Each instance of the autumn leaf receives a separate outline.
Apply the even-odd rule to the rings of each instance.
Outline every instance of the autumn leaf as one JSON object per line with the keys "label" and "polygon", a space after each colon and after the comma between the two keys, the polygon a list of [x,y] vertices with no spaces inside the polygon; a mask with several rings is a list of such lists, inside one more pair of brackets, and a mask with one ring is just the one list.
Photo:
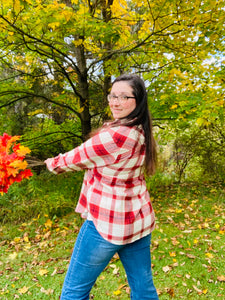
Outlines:
{"label": "autumn leaf", "polygon": [[28,287],[24,286],[24,287],[19,289],[18,291],[20,294],[24,294],[28,292],[27,291],[30,289]]}
{"label": "autumn leaf", "polygon": [[28,243],[29,241],[29,237],[27,236],[26,235],[23,239],[24,241]]}
{"label": "autumn leaf", "polygon": [[14,136],[14,137],[7,135],[9,134],[4,133],[3,136],[0,136],[0,194],[7,193],[10,186],[15,182],[19,182],[26,178],[27,178],[33,175],[29,169],[26,169],[27,166],[27,162],[23,160],[25,155],[30,152],[29,148],[22,146],[18,143],[17,145],[16,142],[19,138],[19,136]]}
{"label": "autumn leaf", "polygon": [[168,287],[167,292],[171,297],[174,297],[175,295],[174,289],[173,288],[169,288]]}
{"label": "autumn leaf", "polygon": [[167,266],[165,266],[162,268],[165,273],[169,272],[171,269],[171,267]]}
{"label": "autumn leaf", "polygon": [[172,110],[177,108],[179,106],[176,104],[172,105],[171,108]]}
{"label": "autumn leaf", "polygon": [[52,226],[52,222],[49,218],[45,223],[45,227],[47,228],[51,228]]}
{"label": "autumn leaf", "polygon": [[11,162],[9,166],[14,168],[18,170],[20,170],[18,169],[24,170],[27,166],[28,165],[26,161],[16,160],[12,162],[12,164]]}
{"label": "autumn leaf", "polygon": [[119,290],[115,290],[117,291],[113,291],[113,294],[117,296],[121,294],[122,292]]}
{"label": "autumn leaf", "polygon": [[19,243],[21,240],[21,238],[19,237],[15,237],[14,240],[15,243]]}
{"label": "autumn leaf", "polygon": [[43,276],[47,274],[48,274],[49,271],[46,269],[40,269],[39,271],[39,275],[42,276]]}
{"label": "autumn leaf", "polygon": [[207,294],[208,290],[209,289],[204,289],[202,290],[203,294]]}
{"label": "autumn leaf", "polygon": [[55,293],[54,292],[54,290],[50,288],[46,290],[45,290],[42,286],[40,291],[45,294],[48,295]]}
{"label": "autumn leaf", "polygon": [[205,256],[208,258],[213,258],[214,257],[213,254],[209,253],[205,253]]}
{"label": "autumn leaf", "polygon": [[221,275],[217,277],[217,280],[221,282],[225,282],[225,276],[223,275]]}

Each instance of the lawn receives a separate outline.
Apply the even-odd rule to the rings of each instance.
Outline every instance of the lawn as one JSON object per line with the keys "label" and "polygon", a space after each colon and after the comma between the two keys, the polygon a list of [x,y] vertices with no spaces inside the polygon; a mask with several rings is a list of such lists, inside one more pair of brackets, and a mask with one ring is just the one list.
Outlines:
{"label": "lawn", "polygon": [[[157,218],[156,228],[152,235],[152,269],[154,276],[154,281],[158,291],[160,299],[207,299],[214,300],[225,299],[225,273],[224,269],[225,241],[225,212],[224,189],[221,184],[199,186],[190,184],[164,187],[152,192],[151,195]],[[21,224],[7,223],[0,227],[0,299],[58,299],[61,289],[75,239],[82,222],[78,214],[70,213],[65,216],[51,218],[47,215],[40,215]],[[91,292],[91,299],[129,299],[129,288],[123,268],[119,259],[116,255],[98,279]]]}

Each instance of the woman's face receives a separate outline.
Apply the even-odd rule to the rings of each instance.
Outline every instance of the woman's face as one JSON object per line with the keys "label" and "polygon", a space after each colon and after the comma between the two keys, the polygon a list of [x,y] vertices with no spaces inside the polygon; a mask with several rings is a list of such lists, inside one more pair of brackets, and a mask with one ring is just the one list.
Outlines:
{"label": "woman's face", "polygon": [[[134,96],[132,87],[131,87],[127,81],[118,81],[113,84],[110,94],[111,98],[109,101],[109,105],[114,119],[120,119],[125,117],[129,115],[136,107],[136,100]],[[117,98],[120,96],[125,96],[125,100],[124,98]]]}

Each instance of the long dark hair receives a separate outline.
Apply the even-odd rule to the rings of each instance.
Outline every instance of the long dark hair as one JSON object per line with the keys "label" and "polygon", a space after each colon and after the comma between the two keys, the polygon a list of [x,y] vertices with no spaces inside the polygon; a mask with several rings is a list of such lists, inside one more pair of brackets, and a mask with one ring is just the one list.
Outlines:
{"label": "long dark hair", "polygon": [[123,124],[129,126],[139,125],[141,124],[143,128],[145,136],[146,152],[145,164],[145,168],[146,172],[150,175],[154,174],[156,167],[157,156],[156,149],[156,144],[153,136],[152,123],[152,119],[149,111],[147,97],[147,93],[146,88],[144,82],[138,75],[132,74],[123,74],[118,77],[113,81],[112,85],[117,82],[122,81],[126,81],[130,86],[133,90],[133,94],[136,100],[136,108],[126,117],[127,123]]}

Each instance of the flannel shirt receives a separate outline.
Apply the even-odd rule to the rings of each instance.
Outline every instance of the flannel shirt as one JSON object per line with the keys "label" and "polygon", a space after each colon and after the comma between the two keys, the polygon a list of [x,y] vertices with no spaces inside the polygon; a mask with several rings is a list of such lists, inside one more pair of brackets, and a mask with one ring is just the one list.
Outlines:
{"label": "flannel shirt", "polygon": [[103,238],[112,243],[121,245],[133,242],[151,233],[155,226],[155,218],[145,180],[143,173],[143,166],[145,158],[145,142],[144,133],[141,125],[131,127],[121,125],[113,127],[107,126],[99,131],[98,133],[76,148],[64,154],[60,154],[54,158],[50,158],[45,161],[49,170],[56,174],[67,171],[73,171],[86,170],[79,200],[75,211],[81,213],[82,217],[90,219],[93,221],[97,230]]}

